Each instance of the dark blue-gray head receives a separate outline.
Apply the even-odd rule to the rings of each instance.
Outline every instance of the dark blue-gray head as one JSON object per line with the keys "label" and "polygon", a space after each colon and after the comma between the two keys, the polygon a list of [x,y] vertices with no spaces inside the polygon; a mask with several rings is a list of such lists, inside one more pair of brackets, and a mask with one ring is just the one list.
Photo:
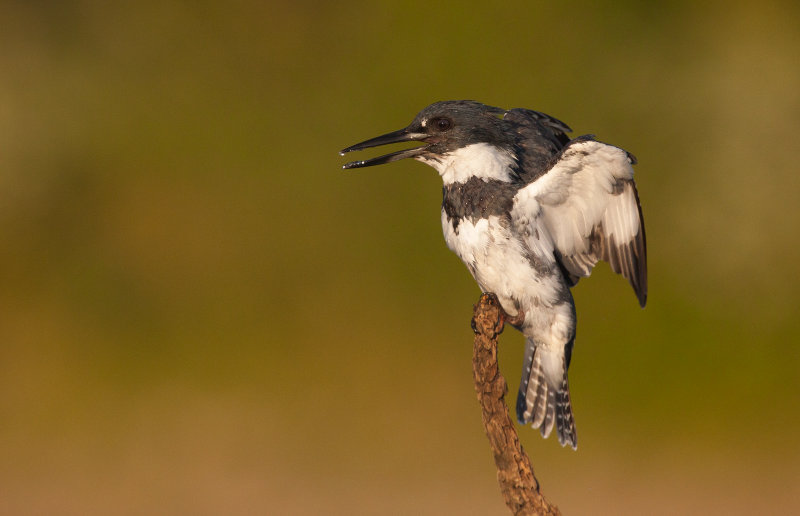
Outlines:
{"label": "dark blue-gray head", "polygon": [[515,144],[516,133],[502,118],[506,111],[500,108],[490,106],[474,101],[463,100],[459,101],[441,101],[424,108],[406,128],[373,138],[344,149],[340,152],[341,156],[346,153],[389,144],[414,141],[427,144],[422,146],[403,150],[366,160],[350,162],[344,165],[345,169],[365,167],[387,163],[406,158],[434,158],[465,146],[477,143],[486,143],[501,147],[510,148]]}

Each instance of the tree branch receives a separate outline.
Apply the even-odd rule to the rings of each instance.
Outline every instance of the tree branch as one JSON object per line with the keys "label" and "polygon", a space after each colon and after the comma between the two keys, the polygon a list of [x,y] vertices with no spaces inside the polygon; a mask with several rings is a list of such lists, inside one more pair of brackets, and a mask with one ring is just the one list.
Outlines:
{"label": "tree branch", "polygon": [[476,392],[482,411],[483,424],[492,449],[497,470],[497,476],[503,496],[507,505],[514,515],[560,515],[558,508],[547,501],[541,493],[529,458],[520,444],[516,430],[508,412],[504,397],[507,392],[507,384],[500,372],[497,361],[497,340],[508,317],[503,310],[496,296],[490,293],[483,293],[474,308],[472,327],[475,332],[473,362],[473,373]]}

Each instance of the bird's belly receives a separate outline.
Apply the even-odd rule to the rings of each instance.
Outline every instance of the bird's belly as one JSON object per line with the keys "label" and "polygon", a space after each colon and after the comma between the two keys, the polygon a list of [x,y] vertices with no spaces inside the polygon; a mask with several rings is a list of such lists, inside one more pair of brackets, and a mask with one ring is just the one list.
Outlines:
{"label": "bird's belly", "polygon": [[442,212],[443,231],[447,245],[465,263],[483,291],[496,293],[504,309],[510,314],[516,314],[518,308],[529,305],[551,305],[557,301],[562,282],[556,267],[546,265],[535,267],[529,251],[521,241],[512,234],[509,223],[498,216],[476,219],[464,218],[455,223]]}

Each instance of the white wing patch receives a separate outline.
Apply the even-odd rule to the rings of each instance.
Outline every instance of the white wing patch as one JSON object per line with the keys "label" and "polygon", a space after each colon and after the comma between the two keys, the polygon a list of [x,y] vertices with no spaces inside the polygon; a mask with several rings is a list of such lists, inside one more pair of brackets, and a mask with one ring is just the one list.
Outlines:
{"label": "white wing patch", "polygon": [[514,199],[513,220],[519,225],[527,226],[526,241],[532,249],[542,248],[549,241],[574,283],[578,277],[588,276],[599,259],[608,260],[614,271],[622,273],[631,283],[643,306],[646,298],[646,262],[643,224],[633,177],[633,169],[627,153],[619,148],[591,140],[570,143],[556,164],[545,174],[519,191]]}

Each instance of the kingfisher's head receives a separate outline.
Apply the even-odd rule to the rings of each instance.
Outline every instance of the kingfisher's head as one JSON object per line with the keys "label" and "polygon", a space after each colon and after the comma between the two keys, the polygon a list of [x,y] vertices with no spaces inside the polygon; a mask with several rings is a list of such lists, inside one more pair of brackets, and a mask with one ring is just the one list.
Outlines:
{"label": "kingfisher's head", "polygon": [[463,100],[437,102],[423,109],[407,127],[359,143],[342,150],[341,154],[389,144],[405,142],[422,142],[424,145],[407,149],[365,160],[351,162],[344,165],[345,169],[365,167],[387,163],[406,158],[412,158],[428,163],[435,167],[455,151],[478,144],[485,144],[509,153],[514,143],[515,133],[502,118],[506,111],[500,108],[489,106],[475,101]]}

